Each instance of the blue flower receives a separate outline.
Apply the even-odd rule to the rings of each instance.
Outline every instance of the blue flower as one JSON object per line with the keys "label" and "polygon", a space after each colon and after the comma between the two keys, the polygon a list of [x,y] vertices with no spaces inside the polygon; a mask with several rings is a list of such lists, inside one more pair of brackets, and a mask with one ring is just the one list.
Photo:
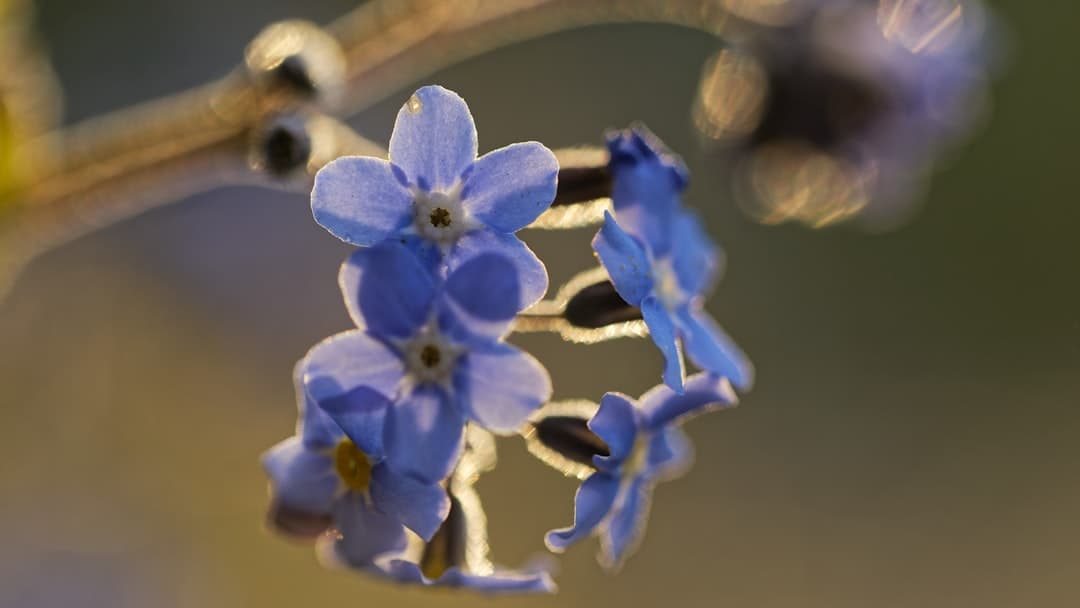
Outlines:
{"label": "blue flower", "polygon": [[381,442],[392,469],[426,482],[437,482],[450,475],[461,451],[463,431],[467,420],[498,434],[514,433],[551,394],[551,381],[544,367],[530,355],[501,341],[517,312],[520,292],[516,269],[504,256],[487,252],[469,259],[439,284],[408,248],[395,242],[356,251],[342,266],[339,279],[348,311],[359,329],[334,336],[317,345],[308,356],[304,379],[308,391],[327,394],[316,387],[328,385],[344,396],[365,388],[371,403],[356,399],[327,410],[347,430],[349,417],[384,404],[386,421]]}
{"label": "blue flower", "polygon": [[669,480],[682,475],[692,462],[692,446],[679,427],[687,418],[710,410],[734,406],[736,397],[727,380],[702,372],[687,379],[684,394],[679,394],[662,384],[645,393],[637,402],[619,393],[608,393],[603,398],[599,409],[588,424],[589,429],[607,444],[608,456],[594,456],[595,472],[582,483],[575,497],[574,523],[571,527],[548,532],[545,541],[549,549],[558,552],[595,531],[601,539],[601,564],[616,569],[633,551],[643,536],[653,489],[657,482]]}
{"label": "blue flower", "polygon": [[402,550],[381,555],[375,562],[352,559],[357,552],[351,545],[360,541],[354,538],[323,536],[318,547],[320,556],[327,565],[352,569],[371,575],[404,584],[466,588],[486,593],[531,592],[555,592],[555,586],[543,564],[515,571],[498,568],[490,561],[486,517],[473,485],[480,474],[493,468],[495,463],[494,442],[490,435],[473,425],[469,425],[465,450],[453,475],[445,484],[450,492],[450,509],[445,519],[433,537],[425,541],[414,535],[410,536],[407,546]]}
{"label": "blue flower", "polygon": [[609,132],[607,136],[607,145],[609,152],[609,171],[613,177],[612,200],[617,217],[627,231],[653,246],[656,255],[664,255],[670,247],[672,221],[681,205],[681,194],[689,182],[689,172],[681,158],[667,150],[666,146],[650,131],[641,124],[628,129]]}
{"label": "blue flower", "polygon": [[457,94],[436,85],[420,88],[399,111],[389,146],[390,161],[369,157],[343,157],[328,164],[317,174],[311,200],[315,220],[338,238],[358,246],[372,246],[392,239],[407,243],[435,268],[442,260],[450,271],[481,252],[497,251],[514,262],[521,282],[519,309],[523,309],[544,295],[548,281],[545,267],[514,233],[532,222],[549,207],[556,193],[558,164],[552,151],[537,142],[518,143],[495,150],[477,159],[477,132],[467,105]]}
{"label": "blue flower", "polygon": [[652,339],[664,356],[663,382],[677,391],[682,391],[684,375],[683,350],[693,363],[702,369],[727,378],[741,390],[749,389],[753,380],[753,367],[744,354],[703,308],[704,295],[720,267],[720,256],[693,213],[677,210],[672,214],[667,251],[663,254],[624,230],[609,213],[605,214],[605,222],[593,241],[593,247],[619,295],[629,304],[639,307]]}
{"label": "blue flower", "polygon": [[[406,543],[405,525],[424,538],[431,538],[448,514],[450,502],[445,490],[437,484],[426,483],[395,473],[385,462],[381,439],[386,400],[369,388],[362,387],[343,393],[325,385],[313,387],[315,391],[305,389],[300,379],[311,366],[305,361],[300,361],[295,375],[300,413],[296,435],[274,446],[263,456],[263,464],[272,482],[271,522],[279,530],[300,537],[314,537],[332,529],[349,539],[353,560],[370,561],[382,553],[401,551]],[[323,408],[333,412],[349,411],[339,417],[343,424],[336,424]]]}

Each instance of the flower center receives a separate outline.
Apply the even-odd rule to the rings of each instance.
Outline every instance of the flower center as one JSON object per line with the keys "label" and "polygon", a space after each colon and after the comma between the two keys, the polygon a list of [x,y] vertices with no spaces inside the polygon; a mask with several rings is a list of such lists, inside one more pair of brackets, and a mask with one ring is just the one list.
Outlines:
{"label": "flower center", "polygon": [[651,442],[651,434],[644,431],[640,431],[637,436],[630,453],[624,462],[622,471],[624,477],[633,477],[643,472],[647,467],[649,451],[649,445]]}
{"label": "flower center", "polygon": [[337,474],[344,484],[351,490],[358,492],[366,492],[370,483],[372,467],[367,455],[363,452],[349,439],[344,439],[335,447],[334,460]]}
{"label": "flower center", "polygon": [[418,383],[435,383],[444,384],[449,382],[457,358],[460,354],[460,348],[451,343],[441,336],[436,329],[428,327],[423,329],[411,340],[403,346],[407,371],[412,378]]}
{"label": "flower center", "polygon": [[417,233],[427,239],[445,245],[453,242],[468,229],[470,223],[460,200],[460,186],[456,186],[447,192],[428,192],[414,188],[414,223]]}
{"label": "flower center", "polygon": [[653,272],[655,284],[655,291],[662,304],[669,310],[674,310],[683,304],[686,298],[675,273],[670,259],[655,261]]}

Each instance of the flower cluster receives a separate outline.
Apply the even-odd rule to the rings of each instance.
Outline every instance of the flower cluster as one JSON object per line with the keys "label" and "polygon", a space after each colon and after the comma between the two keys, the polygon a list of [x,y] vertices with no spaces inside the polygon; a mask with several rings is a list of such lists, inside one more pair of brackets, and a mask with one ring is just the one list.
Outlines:
{"label": "flower cluster", "polygon": [[[355,329],[328,338],[311,349],[294,370],[299,417],[295,435],[269,450],[262,461],[273,486],[269,523],[284,534],[315,540],[325,562],[401,583],[465,587],[488,592],[554,591],[550,575],[541,569],[506,570],[495,567],[488,558],[485,519],[474,484],[495,462],[493,435],[524,435],[530,450],[584,480],[576,499],[573,527],[549,533],[546,545],[555,552],[596,531],[604,542],[603,564],[619,565],[640,539],[652,485],[686,469],[692,450],[677,425],[693,414],[735,404],[733,386],[749,389],[753,368],[703,308],[703,297],[719,273],[720,257],[697,218],[680,204],[688,173],[679,161],[642,127],[611,135],[605,166],[613,207],[592,243],[607,277],[575,294],[572,318],[591,318],[593,325],[640,317],[665,358],[664,383],[636,401],[614,392],[568,416],[552,401],[552,380],[541,362],[505,341],[516,323],[544,308],[548,280],[545,266],[514,233],[538,220],[556,198],[560,168],[553,152],[536,142],[514,144],[477,157],[477,133],[467,104],[453,92],[432,85],[418,90],[400,109],[390,142],[388,159],[346,156],[330,163],[317,174],[311,198],[314,219],[338,238],[359,247],[342,263],[338,282]],[[703,372],[686,377],[683,353]]]}

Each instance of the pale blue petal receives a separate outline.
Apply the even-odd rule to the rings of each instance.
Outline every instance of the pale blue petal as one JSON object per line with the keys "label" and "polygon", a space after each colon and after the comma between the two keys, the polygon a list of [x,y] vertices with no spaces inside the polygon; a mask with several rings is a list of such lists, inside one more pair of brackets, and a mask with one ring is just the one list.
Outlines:
{"label": "pale blue petal", "polygon": [[463,572],[457,567],[450,568],[437,579],[432,580],[424,576],[418,564],[401,559],[392,559],[379,564],[380,572],[385,576],[400,583],[428,586],[465,588],[484,593],[529,593],[534,592],[553,593],[557,588],[548,573],[498,572],[486,575],[476,575]]}
{"label": "pale blue petal", "polygon": [[545,543],[549,550],[556,552],[562,552],[570,545],[587,536],[595,529],[609,512],[618,494],[620,481],[618,476],[600,472],[593,474],[580,485],[575,496],[574,523],[572,527],[549,531],[545,538]]}
{"label": "pale blue petal", "polygon": [[651,338],[663,355],[664,360],[663,381],[677,392],[682,390],[685,372],[682,355],[676,337],[676,330],[675,325],[669,313],[656,297],[650,295],[641,302],[641,308],[642,316],[649,330]]}
{"label": "pale blue petal", "polygon": [[411,183],[427,190],[445,191],[451,187],[477,157],[477,134],[473,118],[464,100],[455,93],[439,86],[425,86],[417,91],[399,110],[389,145],[390,161],[402,169]]}
{"label": "pale blue petal", "polygon": [[469,259],[451,271],[445,283],[446,311],[453,319],[443,319],[444,330],[464,341],[474,337],[497,340],[507,333],[519,309],[520,293],[517,269],[507,257],[493,253],[482,253]]}
{"label": "pale blue petal", "polygon": [[650,506],[652,487],[651,481],[642,476],[637,476],[628,484],[624,484],[610,518],[606,523],[600,536],[602,552],[601,557],[602,565],[610,569],[618,569],[627,557],[635,551],[644,534]]}
{"label": "pale blue petal", "polygon": [[613,178],[612,197],[616,216],[624,228],[647,244],[658,258],[667,254],[672,242],[672,223],[681,205],[680,192],[685,188],[689,174],[680,158],[670,153],[659,139],[642,126],[609,135],[608,142],[610,157],[609,168]]}
{"label": "pale blue petal", "polygon": [[649,478],[655,481],[666,481],[682,476],[690,467],[693,461],[694,453],[692,444],[682,429],[676,426],[669,426],[652,434],[649,442],[647,460],[648,474]]}
{"label": "pale blue petal", "polygon": [[589,429],[602,439],[608,446],[609,456],[594,456],[595,465],[602,470],[619,466],[632,450],[637,434],[639,422],[635,406],[630,398],[620,393],[610,392],[603,396],[598,411],[588,423]]}
{"label": "pale blue petal", "polygon": [[339,272],[339,284],[351,317],[358,327],[367,329],[373,334],[380,337],[408,338],[428,320],[437,291],[430,271],[408,247],[397,242],[355,251],[343,264]]}
{"label": "pale blue petal", "polygon": [[559,166],[554,154],[545,146],[537,142],[516,143],[490,152],[475,161],[465,174],[462,202],[471,215],[496,231],[508,233],[517,231],[531,223],[551,205],[556,193]]}
{"label": "pale blue petal", "polygon": [[476,575],[464,572],[456,568],[451,568],[439,578],[436,584],[452,587],[465,588],[487,594],[514,593],[555,593],[558,589],[548,572],[529,573],[513,571],[498,571],[485,575]]}
{"label": "pale blue petal", "polygon": [[704,310],[692,310],[687,308],[679,312],[678,320],[686,354],[694,364],[701,369],[728,378],[735,387],[743,391],[748,390],[752,387],[754,379],[754,367],[747,357],[735,343]]}
{"label": "pale blue petal", "polygon": [[384,445],[387,461],[394,471],[430,483],[438,482],[450,475],[462,451],[465,420],[461,413],[440,388],[420,387],[389,408],[384,434]]}
{"label": "pale blue petal", "polygon": [[315,220],[339,239],[358,246],[372,246],[396,234],[412,222],[413,196],[395,175],[388,161],[371,157],[343,157],[329,163],[317,173],[311,196],[311,206]]}
{"label": "pale blue petal", "polygon": [[319,407],[330,416],[339,427],[360,450],[372,459],[381,459],[383,452],[382,439],[386,411],[391,402],[384,395],[366,386],[361,386],[344,393],[325,398],[319,402]]}
{"label": "pale blue petal", "polygon": [[645,250],[636,239],[622,229],[609,212],[605,212],[605,221],[591,244],[607,272],[620,296],[628,303],[634,306],[640,306],[642,301],[652,290],[654,282],[652,275],[651,264]]}
{"label": "pale blue petal", "polygon": [[298,408],[296,435],[302,438],[304,444],[308,449],[324,450],[336,446],[343,437],[343,433],[336,423],[323,411],[307,392],[304,381],[307,365],[307,360],[303,359],[294,366],[293,379]]}
{"label": "pale blue petal", "polygon": [[452,271],[472,258],[484,253],[496,253],[504,256],[510,260],[517,270],[519,300],[517,304],[517,311],[524,310],[543,297],[548,287],[548,274],[545,266],[526,244],[515,235],[497,233],[487,230],[477,230],[460,237],[447,259],[448,268]]}
{"label": "pale blue petal", "polygon": [[366,386],[387,396],[394,395],[404,375],[404,366],[398,354],[384,343],[365,332],[357,330],[332,336],[313,347],[300,363],[306,393],[314,400],[321,401],[347,392],[359,386]]}
{"label": "pale blue petal", "polygon": [[718,249],[709,238],[696,214],[687,211],[679,214],[674,223],[674,238],[672,248],[673,268],[680,287],[685,292],[693,295],[704,294],[718,277],[722,262]]}
{"label": "pale blue petal", "polygon": [[425,540],[430,540],[447,516],[450,509],[450,500],[445,489],[437,484],[429,484],[395,473],[383,462],[373,468],[370,489],[372,500],[376,508],[382,512],[398,520]]}
{"label": "pale blue petal", "polygon": [[395,518],[379,512],[366,502],[364,497],[351,491],[335,504],[335,522],[341,537],[335,544],[335,550],[339,558],[353,568],[365,568],[373,565],[376,558],[391,553],[397,553],[406,549],[407,539],[405,528]]}
{"label": "pale blue petal", "polygon": [[684,392],[680,394],[663,385],[652,388],[640,398],[640,406],[646,428],[655,429],[682,422],[685,417],[709,411],[731,407],[737,403],[737,398],[727,379],[710,373],[699,373],[689,377],[684,386]]}
{"label": "pale blue petal", "polygon": [[290,511],[299,512],[309,515],[325,515],[331,512],[335,494],[338,487],[338,477],[330,459],[326,454],[308,449],[304,446],[299,438],[294,436],[277,444],[263,455],[262,462],[265,471],[270,478],[273,491],[273,502],[285,505]]}
{"label": "pale blue petal", "polygon": [[511,434],[519,431],[532,412],[550,399],[552,388],[550,376],[542,364],[532,356],[510,345],[504,343],[483,348],[474,348],[460,359],[454,374],[454,384],[457,398],[465,414],[484,428],[497,434]]}

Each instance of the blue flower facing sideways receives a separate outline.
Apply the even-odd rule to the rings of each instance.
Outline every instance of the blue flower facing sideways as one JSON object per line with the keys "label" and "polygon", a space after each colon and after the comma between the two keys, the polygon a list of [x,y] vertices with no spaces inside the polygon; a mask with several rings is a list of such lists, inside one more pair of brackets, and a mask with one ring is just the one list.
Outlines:
{"label": "blue flower facing sideways", "polygon": [[438,284],[426,268],[406,246],[394,242],[356,251],[343,265],[339,277],[347,309],[359,329],[334,336],[315,346],[305,360],[304,382],[309,392],[330,396],[321,386],[333,386],[339,395],[364,395],[370,398],[334,402],[341,407],[323,407],[346,430],[352,417],[384,409],[385,425],[381,439],[387,462],[393,470],[427,483],[442,481],[451,473],[461,452],[464,427],[468,420],[499,435],[516,432],[533,410],[549,399],[552,389],[549,374],[538,361],[526,353],[501,341],[518,311],[520,289],[516,269],[504,256],[490,252],[477,255],[450,272],[445,281]]}
{"label": "blue flower facing sideways", "polygon": [[721,270],[722,256],[695,215],[681,207],[680,193],[687,183],[688,173],[679,159],[664,149],[658,139],[641,126],[633,129],[609,135],[610,169],[613,179],[613,201],[618,223],[609,212],[593,243],[593,247],[619,295],[628,303],[639,308],[653,340],[664,356],[663,380],[676,391],[681,390],[685,374],[683,351],[698,368],[729,378],[738,389],[747,390],[753,383],[753,368],[746,357],[703,308],[704,298]]}
{"label": "blue flower facing sideways", "polygon": [[371,246],[390,240],[405,242],[435,269],[444,263],[450,271],[481,252],[497,251],[508,258],[517,269],[521,283],[519,309],[524,309],[543,296],[549,279],[542,263],[514,233],[534,221],[552,202],[557,191],[558,163],[553,153],[539,142],[514,143],[477,158],[477,132],[467,104],[456,94],[437,85],[420,88],[399,111],[389,146],[390,161],[372,157],[342,157],[326,165],[317,175],[310,200],[315,220],[338,238],[358,246]]}
{"label": "blue flower facing sideways", "polygon": [[[405,525],[424,538],[433,536],[449,512],[451,499],[439,484],[422,482],[394,472],[385,462],[381,443],[386,399],[363,386],[345,394],[330,385],[317,386],[315,391],[305,389],[300,376],[311,367],[305,360],[297,365],[296,379],[300,412],[296,435],[274,446],[263,456],[263,464],[272,482],[271,522],[277,529],[297,537],[312,538],[330,530],[348,540],[351,560],[369,562],[379,555],[403,550],[406,542]],[[340,427],[322,408],[335,412],[346,411],[339,416]],[[320,391],[332,396],[320,401]]]}
{"label": "blue flower facing sideways", "polygon": [[596,531],[601,541],[600,561],[605,567],[618,568],[633,551],[643,536],[653,489],[657,482],[670,480],[683,474],[692,461],[692,446],[679,426],[690,417],[709,411],[733,406],[738,399],[727,380],[708,373],[701,373],[687,378],[684,393],[680,394],[663,384],[646,392],[637,402],[620,393],[605,393],[598,411],[588,423],[588,428],[607,444],[608,456],[594,456],[595,472],[582,483],[575,497],[574,523],[571,527],[548,532],[545,541],[549,549],[558,552]]}

